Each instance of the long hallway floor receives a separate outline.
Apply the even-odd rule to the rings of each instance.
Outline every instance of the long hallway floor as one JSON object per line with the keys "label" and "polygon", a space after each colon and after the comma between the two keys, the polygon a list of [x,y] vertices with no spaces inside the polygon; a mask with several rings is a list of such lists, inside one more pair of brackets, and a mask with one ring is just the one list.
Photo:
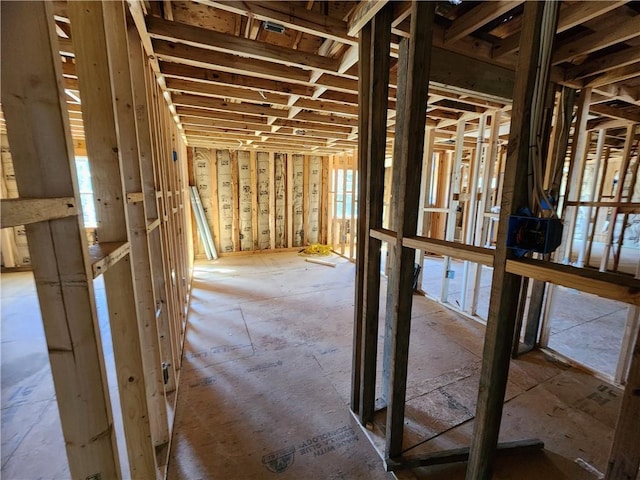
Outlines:
{"label": "long hallway floor", "polygon": [[[348,412],[351,363],[354,265],[334,255],[335,268],[308,263],[295,254],[277,254],[225,257],[214,263],[196,263],[169,472],[170,479],[215,478],[254,479],[332,479],[389,478],[376,451]],[[495,479],[596,479],[576,462],[585,462],[602,471],[605,465],[621,392],[602,381],[534,352],[512,363],[501,439],[518,440],[539,437],[547,444],[545,452],[499,463]],[[410,454],[469,445],[473,422],[483,340],[484,327],[423,297],[414,296],[412,337],[410,350],[405,447]],[[464,478],[464,465],[399,473],[401,479]],[[383,428],[384,420],[375,426],[378,434]]]}
{"label": "long hallway floor", "polygon": [[[228,256],[216,262],[196,262],[169,466],[170,480],[224,479],[236,480],[289,479],[391,479],[373,445],[349,414],[353,309],[354,265],[339,257],[330,257],[336,268],[309,263],[294,253]],[[505,441],[538,437],[546,443],[544,452],[499,462],[495,478],[527,480],[596,479],[577,463],[584,462],[604,471],[621,395],[617,388],[533,351],[512,363],[501,437]],[[60,479],[69,477],[32,276],[25,274],[2,274],[2,477],[11,480]],[[472,428],[485,327],[423,297],[414,296],[408,384],[405,447],[410,454],[469,445]],[[464,479],[464,463],[450,466],[397,473],[402,479]],[[96,284],[106,354],[109,344],[102,287]],[[107,358],[110,382],[113,386],[112,358]],[[117,406],[117,389],[111,388],[112,403]],[[119,408],[113,409],[119,429]]]}

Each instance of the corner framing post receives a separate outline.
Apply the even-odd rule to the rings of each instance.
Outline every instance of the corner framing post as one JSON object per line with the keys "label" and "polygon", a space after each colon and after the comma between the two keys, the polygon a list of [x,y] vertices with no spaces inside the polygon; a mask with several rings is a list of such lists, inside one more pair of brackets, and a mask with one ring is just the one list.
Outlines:
{"label": "corner framing post", "polygon": [[[448,199],[448,211],[446,219],[445,241],[454,241],[455,237],[456,214],[459,203],[460,190],[462,177],[461,173],[462,157],[464,149],[464,143],[465,121],[461,118],[457,124],[456,140],[454,157],[450,174],[450,187]],[[448,302],[450,278],[449,273],[451,269],[451,257],[445,255],[443,265],[443,270],[440,300],[443,304]]]}
{"label": "corner framing post", "polygon": [[[640,429],[637,428],[640,417],[640,362],[640,329],[636,329],[635,343],[631,350],[631,362],[626,385],[624,390],[621,408],[618,417],[607,468],[605,480],[627,480],[636,478],[640,464]],[[637,307],[630,307],[630,313],[634,310],[637,317]]]}
{"label": "corner framing post", "polygon": [[370,58],[371,24],[367,23],[359,33],[359,77],[358,92],[359,98],[358,135],[358,154],[357,167],[359,172],[358,179],[358,211],[356,267],[356,280],[354,318],[352,377],[351,410],[356,413],[360,413],[360,391],[362,354],[361,349],[362,338],[363,306],[364,286],[366,281],[365,274],[366,252],[365,239],[369,236],[365,219],[368,214],[368,207],[366,203],[367,185],[368,126],[369,120],[370,70],[369,66]]}
{"label": "corner framing post", "polygon": [[[514,89],[512,119],[505,173],[490,303],[485,339],[475,422],[466,480],[490,480],[492,473],[492,464],[495,457],[509,369],[510,355],[521,283],[521,277],[506,272],[506,261],[513,255],[506,247],[509,216],[528,203],[528,185],[527,176],[530,147],[530,126],[535,84],[547,85],[547,79],[539,78],[538,60],[541,43],[544,10],[550,8],[554,19],[544,33],[551,36],[555,34],[557,18],[557,4],[549,2],[526,2],[520,42],[521,46]],[[550,62],[550,48],[546,57],[540,60],[548,66]]]}
{"label": "corner framing post", "polygon": [[408,358],[412,303],[415,250],[402,245],[403,237],[416,234],[426,119],[433,27],[435,4],[431,2],[412,2],[410,38],[401,40],[400,57],[407,56],[407,69],[400,71],[406,75],[405,80],[398,82],[398,98],[403,97],[406,108],[398,110],[394,155],[394,179],[398,188],[395,214],[397,234],[396,244],[392,248],[396,251],[395,261],[388,283],[386,323],[389,350],[384,352],[389,358],[389,377],[387,395],[387,411],[385,456],[389,458],[399,456],[402,451]]}
{"label": "corner framing post", "polygon": [[369,108],[368,106],[367,160],[366,196],[367,216],[362,218],[366,231],[363,238],[365,258],[364,271],[363,309],[362,324],[363,335],[361,347],[362,356],[360,405],[359,409],[361,421],[365,425],[373,420],[375,401],[380,285],[381,251],[381,241],[368,235],[371,229],[378,229],[382,227],[387,113],[387,101],[389,93],[390,43],[392,15],[392,8],[388,4],[371,21],[369,72],[370,86],[368,94]]}
{"label": "corner framing post", "polygon": [[[580,93],[580,102],[574,129],[575,130],[572,142],[570,165],[570,176],[568,180],[567,193],[565,197],[570,201],[580,202],[583,175],[588,153],[588,148],[591,132],[587,131],[587,120],[592,92],[591,88],[585,88]],[[564,250],[563,263],[567,264],[571,263],[571,255],[573,244],[574,233],[578,212],[579,206],[567,206],[563,215],[567,222],[564,232],[564,241],[561,246]]]}

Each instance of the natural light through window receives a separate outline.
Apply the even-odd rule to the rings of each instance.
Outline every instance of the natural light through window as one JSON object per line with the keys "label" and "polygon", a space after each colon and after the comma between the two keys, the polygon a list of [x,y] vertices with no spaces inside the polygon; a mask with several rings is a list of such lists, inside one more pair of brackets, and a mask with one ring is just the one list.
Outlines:
{"label": "natural light through window", "polygon": [[97,224],[95,206],[94,202],[90,168],[88,157],[75,156],[76,168],[78,177],[79,189],[81,200],[84,223],[86,228],[96,228]]}

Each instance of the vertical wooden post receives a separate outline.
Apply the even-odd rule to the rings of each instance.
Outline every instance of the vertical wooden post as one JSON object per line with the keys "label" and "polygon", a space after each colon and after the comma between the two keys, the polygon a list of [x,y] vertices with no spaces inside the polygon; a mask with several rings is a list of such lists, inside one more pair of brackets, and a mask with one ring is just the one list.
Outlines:
{"label": "vertical wooden post", "polygon": [[[138,148],[140,157],[142,189],[144,196],[144,205],[147,223],[152,223],[159,218],[156,195],[155,182],[155,166],[151,132],[150,113],[147,88],[147,77],[149,70],[146,58],[143,54],[137,28],[129,27],[129,51],[131,62],[132,78],[138,139]],[[167,379],[163,386],[165,392],[175,390],[176,382],[174,367],[174,361],[169,322],[169,313],[166,307],[166,290],[162,260],[162,249],[159,228],[154,228],[149,234],[148,240],[155,301],[154,310],[154,323],[157,327],[157,333],[160,346],[160,362],[164,364],[167,371]]]}
{"label": "vertical wooden post", "polygon": [[[482,210],[478,217],[478,182],[483,156],[485,139],[487,114],[485,112],[480,119],[478,134],[473,165],[471,169],[468,186],[468,196],[467,221],[465,225],[465,234],[464,243],[471,245],[475,244],[476,236],[476,224],[482,224],[484,216]],[[461,310],[466,311],[469,297],[469,283],[471,272],[471,262],[465,261],[463,265],[463,274],[461,294]],[[479,272],[481,268],[479,264],[475,264],[474,272]],[[485,170],[487,167],[488,157],[484,155]]]}
{"label": "vertical wooden post", "polygon": [[[571,150],[570,171],[571,173],[568,182],[568,189],[566,197],[569,201],[579,201],[581,191],[584,168],[588,151],[588,147],[590,136],[590,132],[586,130],[587,119],[591,100],[591,88],[586,88],[581,91],[579,104]],[[563,263],[571,263],[571,255],[575,226],[578,210],[578,206],[568,206],[565,210],[565,215],[563,215],[566,221],[564,236],[564,252]]]}
{"label": "vertical wooden post", "polygon": [[[91,270],[88,260],[86,239],[81,215],[26,225],[35,282],[37,290],[70,472],[72,478],[121,478],[95,303]],[[20,196],[36,198],[57,197],[75,197],[75,205],[80,205],[72,141],[68,121],[53,8],[49,2],[2,2],[1,7],[1,98]]]}
{"label": "vertical wooden post", "polygon": [[[147,85],[149,90],[148,97],[151,109],[151,130],[154,146],[155,183],[158,214],[160,221],[158,229],[158,234],[160,241],[163,278],[161,294],[165,301],[160,307],[167,312],[166,325],[168,330],[167,340],[174,360],[172,369],[176,378],[178,374],[180,353],[176,340],[178,333],[175,328],[175,318],[179,313],[175,300],[171,277],[171,244],[168,230],[171,207],[168,195],[168,182],[164,158],[166,154],[164,142],[164,132],[160,110],[160,102],[163,102],[162,95],[151,70],[147,70]],[[171,391],[171,385],[167,383],[167,390]],[[164,318],[161,311],[161,319]]]}
{"label": "vertical wooden post", "polygon": [[[622,403],[616,426],[605,478],[607,480],[629,480],[637,478],[638,470],[640,466],[640,430],[638,426],[640,418],[640,330],[636,328],[636,334],[635,343],[632,349],[631,362],[628,376],[623,396]],[[630,310],[635,310],[636,318],[638,314],[638,307],[631,307]]]}
{"label": "vertical wooden post", "polygon": [[367,183],[368,173],[367,166],[369,122],[370,71],[371,51],[371,23],[369,22],[359,31],[359,59],[358,66],[359,70],[358,99],[358,148],[357,167],[359,172],[358,179],[358,213],[356,267],[353,343],[351,409],[355,413],[360,413],[360,370],[362,359],[361,349],[363,313],[363,300],[365,280],[365,263],[366,259],[365,246],[366,240],[369,236],[365,219],[368,218],[368,205],[366,199],[368,185]]}
{"label": "vertical wooden post", "polygon": [[[460,188],[461,182],[461,172],[462,156],[464,148],[464,142],[465,120],[458,120],[457,128],[454,160],[450,162],[451,166],[450,179],[451,177],[448,201],[448,213],[446,219],[445,241],[454,241],[456,221],[456,214],[459,203]],[[445,256],[444,260],[441,295],[439,300],[444,303],[448,302],[449,273],[451,266],[451,257]]]}
{"label": "vertical wooden post", "polygon": [[390,457],[399,456],[402,450],[411,312],[413,291],[412,287],[414,272],[415,250],[401,246],[404,236],[416,235],[426,118],[433,21],[435,14],[435,4],[430,2],[413,2],[411,8],[410,40],[404,38],[400,44],[409,42],[408,48],[401,46],[400,55],[407,55],[407,70],[400,70],[400,75],[406,75],[405,80],[398,85],[398,98],[403,97],[405,108],[398,107],[397,127],[395,139],[397,144],[394,166],[398,180],[398,195],[395,212],[397,235],[397,242],[392,248],[396,251],[395,261],[388,284],[386,322],[390,329],[390,351],[389,380],[387,398],[387,422],[385,456]]}
{"label": "vertical wooden post", "polygon": [[[474,245],[485,246],[489,243],[488,232],[491,220],[486,217],[491,181],[493,177],[498,149],[499,132],[500,128],[501,111],[498,110],[492,113],[490,140],[489,138],[489,145],[484,164],[482,188],[480,203],[478,210],[478,217]],[[479,297],[483,266],[477,263],[476,268],[470,313],[476,316]]]}
{"label": "vertical wooden post", "polygon": [[285,177],[286,185],[286,246],[289,248],[293,247],[293,216],[294,212],[293,205],[293,159],[291,153],[287,154],[282,154],[283,159],[286,163],[286,179]]}
{"label": "vertical wooden post", "polygon": [[[435,130],[432,128],[427,128],[425,132],[425,141],[423,162],[421,179],[420,196],[418,204],[418,209],[417,234],[421,236],[427,236],[430,227],[431,219],[431,213],[425,212],[425,208],[430,204],[432,177],[434,158],[433,160],[434,152]],[[425,253],[424,249],[416,252],[416,263],[420,266],[420,270],[417,283],[418,289],[421,289],[423,274],[423,268]]]}
{"label": "vertical wooden post", "polygon": [[[627,316],[625,323],[625,327],[620,354],[618,360],[615,376],[615,381],[621,384],[625,384],[633,356],[633,352],[636,345],[635,340],[638,334],[640,327],[640,308],[636,305],[628,305]],[[640,257],[636,266],[635,278],[640,280]]]}
{"label": "vertical wooden post", "polygon": [[[545,33],[545,39],[552,38],[555,32],[557,4],[538,2],[527,2],[525,6],[520,43],[520,51],[514,89],[512,119],[505,173],[490,303],[484,347],[475,423],[466,478],[470,480],[487,480],[491,477],[493,460],[496,450],[509,369],[510,354],[521,282],[521,278],[506,272],[506,261],[512,254],[506,247],[509,216],[528,203],[528,188],[527,175],[530,144],[530,128],[532,103],[538,70],[539,51],[541,47],[543,15],[550,14],[554,20],[550,22]],[[548,65],[551,59],[548,55],[540,60]],[[547,86],[546,79],[538,78],[537,82]]]}
{"label": "vertical wooden post", "polygon": [[253,193],[251,201],[252,205],[251,207],[252,217],[251,223],[252,225],[252,250],[260,250],[259,241],[260,233],[258,225],[258,212],[259,208],[258,204],[259,192],[257,174],[257,152],[253,149],[250,153],[250,175],[251,179],[250,182]]}
{"label": "vertical wooden post", "polygon": [[311,229],[310,218],[310,191],[309,186],[310,164],[310,155],[304,155],[303,158],[303,216],[302,226],[303,225],[302,246],[308,245],[308,235]]}
{"label": "vertical wooden post", "polygon": [[270,213],[269,218],[270,249],[276,249],[276,222],[275,224],[276,216],[276,202],[275,198],[276,194],[275,187],[275,158],[273,152],[268,152],[269,164],[269,209]]}
{"label": "vertical wooden post", "polygon": [[356,212],[355,208],[356,204],[354,195],[355,191],[354,187],[356,178],[357,167],[355,157],[349,156],[350,160],[351,182],[348,182],[348,194],[345,190],[345,209],[347,204],[347,198],[350,198],[349,205],[350,214],[349,221],[349,259],[355,260],[355,231],[357,227],[355,224],[356,220],[355,214]]}
{"label": "vertical wooden post", "polygon": [[[141,346],[152,438],[155,446],[169,443],[168,421],[158,334],[155,319],[155,301],[147,232],[146,211],[144,202],[127,202],[128,226],[133,262],[133,271],[136,287],[138,324]],[[114,94],[114,102],[118,121],[119,149],[121,155],[125,194],[142,192],[141,161],[138,150],[137,125],[134,107],[129,52],[128,48],[125,12],[123,2],[108,2],[103,5],[105,24],[110,25],[105,31],[110,63],[111,77]]]}
{"label": "vertical wooden post", "polygon": [[[400,170],[396,164],[397,160],[401,155],[401,148],[402,144],[399,140],[402,132],[402,121],[406,106],[405,86],[407,75],[399,75],[397,81],[397,93],[397,100],[396,111],[397,111],[393,151],[393,160],[391,172],[391,181],[389,187],[389,209],[388,221],[390,230],[395,230],[397,221],[396,214],[398,208],[397,203],[404,193],[398,191],[398,186],[401,180],[400,176]],[[395,259],[396,245],[388,241],[387,247],[386,272],[388,279],[385,320],[385,327],[383,351],[382,399],[388,403],[388,394],[391,390],[390,383],[391,372],[393,361],[393,340],[394,334],[393,330],[392,315],[388,305],[395,300],[390,298],[391,292],[389,288],[396,268]],[[408,39],[399,43],[398,72],[408,72]]]}
{"label": "vertical wooden post", "polygon": [[[632,147],[635,137],[636,125],[632,124],[627,126],[625,144],[622,156],[622,163],[620,169],[620,174],[616,193],[613,202],[619,203],[621,201],[623,189],[632,155]],[[603,253],[601,258],[600,271],[606,271],[608,264],[615,228],[619,207],[613,207],[607,233],[606,241],[604,247]]]}
{"label": "vertical wooden post", "polygon": [[320,204],[321,206],[319,243],[328,245],[330,237],[328,233],[329,225],[329,207],[330,203],[329,196],[329,157],[323,155],[322,160],[322,170],[321,193],[321,200]]}
{"label": "vertical wooden post", "polygon": [[[98,222],[98,234],[101,242],[127,242],[129,227],[125,204],[127,197],[123,182],[123,146],[118,134],[119,122],[124,122],[120,111],[114,112],[115,93],[110,77],[110,72],[116,74],[121,67],[116,60],[115,46],[108,41],[104,18],[104,5],[96,2],[80,1],[68,4],[76,54],[77,70],[83,102],[83,116],[88,154],[90,158]],[[130,468],[132,477],[155,478],[155,468],[155,453],[152,445],[136,305],[137,301],[132,269],[134,252],[107,269],[104,275],[116,366]]]}
{"label": "vertical wooden post", "polygon": [[[606,129],[600,129],[598,132],[598,136],[595,157],[595,163],[593,173],[594,178],[592,184],[591,189],[587,198],[587,202],[593,202],[595,198],[598,182],[597,182],[601,164],[603,153]],[[586,253],[592,213],[592,207],[590,206],[585,208],[585,213],[582,228],[582,240],[578,256],[577,263],[577,267],[584,267],[585,263],[584,261]]]}
{"label": "vertical wooden post", "polygon": [[369,74],[368,97],[367,145],[364,145],[366,165],[366,177],[360,181],[366,183],[365,202],[367,206],[367,214],[364,218],[359,214],[365,229],[363,240],[364,268],[363,313],[359,320],[363,322],[361,351],[362,355],[360,392],[360,417],[363,424],[373,421],[375,399],[380,281],[381,253],[381,242],[369,235],[370,230],[382,227],[387,111],[387,104],[389,81],[389,68],[392,9],[388,6],[380,11],[366,28],[370,25],[368,58]]}

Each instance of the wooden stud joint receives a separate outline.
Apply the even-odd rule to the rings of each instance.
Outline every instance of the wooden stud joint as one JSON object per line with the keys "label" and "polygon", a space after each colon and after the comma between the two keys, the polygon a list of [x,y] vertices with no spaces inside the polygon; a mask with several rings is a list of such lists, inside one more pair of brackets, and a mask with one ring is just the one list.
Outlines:
{"label": "wooden stud joint", "polygon": [[1,209],[0,228],[5,228],[62,218],[78,214],[78,210],[75,197],[63,197],[61,198],[27,198],[3,199],[0,203]]}
{"label": "wooden stud joint", "polygon": [[91,262],[94,278],[95,278],[104,273],[112,266],[129,254],[130,250],[130,246],[128,242],[103,242],[89,247],[89,255]]}
{"label": "wooden stud joint", "polygon": [[142,192],[133,192],[131,193],[127,193],[127,203],[130,204],[139,203],[143,201],[144,199],[144,193]]}

